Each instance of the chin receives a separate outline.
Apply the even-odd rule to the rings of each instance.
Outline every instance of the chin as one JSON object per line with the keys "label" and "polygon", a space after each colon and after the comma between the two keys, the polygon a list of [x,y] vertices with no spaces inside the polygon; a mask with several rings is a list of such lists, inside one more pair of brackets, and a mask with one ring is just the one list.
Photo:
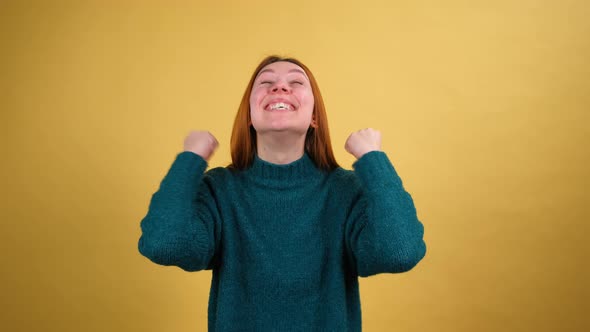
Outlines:
{"label": "chin", "polygon": [[259,130],[257,130],[257,133],[262,134],[270,134],[274,133],[279,134],[283,133],[284,134],[289,134],[306,135],[308,131],[300,128],[287,127],[277,126],[275,127],[270,127]]}

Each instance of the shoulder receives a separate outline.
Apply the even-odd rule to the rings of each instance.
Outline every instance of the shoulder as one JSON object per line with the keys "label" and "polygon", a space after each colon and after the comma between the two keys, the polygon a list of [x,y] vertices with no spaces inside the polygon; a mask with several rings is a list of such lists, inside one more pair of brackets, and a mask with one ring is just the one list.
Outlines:
{"label": "shoulder", "polygon": [[327,182],[327,186],[330,193],[330,199],[336,203],[339,209],[350,212],[350,210],[364,195],[362,184],[358,177],[354,171],[345,169],[339,167],[330,172]]}
{"label": "shoulder", "polygon": [[223,167],[219,166],[220,167],[215,167],[210,169],[205,172],[204,177],[205,180],[215,182],[222,183],[230,181],[234,178],[236,171],[231,169],[227,167]]}
{"label": "shoulder", "polygon": [[361,186],[361,183],[354,171],[345,169],[341,167],[337,167],[337,168],[330,172],[329,178],[331,183],[340,190],[353,191],[360,190]]}
{"label": "shoulder", "polygon": [[355,181],[356,177],[355,173],[351,170],[345,169],[339,166],[330,172],[330,176],[336,180],[343,181]]}
{"label": "shoulder", "polygon": [[200,183],[201,189],[203,193],[207,193],[219,199],[228,189],[231,190],[234,186],[235,178],[232,174],[232,171],[224,167],[215,167],[205,171],[203,175]]}

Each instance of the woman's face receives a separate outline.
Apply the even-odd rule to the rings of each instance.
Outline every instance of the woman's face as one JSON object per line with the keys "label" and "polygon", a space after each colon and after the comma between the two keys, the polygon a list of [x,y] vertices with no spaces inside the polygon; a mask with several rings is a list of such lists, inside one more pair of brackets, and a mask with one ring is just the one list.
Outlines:
{"label": "woman's face", "polygon": [[315,126],[312,119],[314,104],[314,97],[309,80],[303,69],[297,65],[286,61],[280,61],[265,66],[258,74],[254,82],[250,97],[250,112],[252,124],[259,135],[270,132],[290,132],[305,135],[310,125]]}

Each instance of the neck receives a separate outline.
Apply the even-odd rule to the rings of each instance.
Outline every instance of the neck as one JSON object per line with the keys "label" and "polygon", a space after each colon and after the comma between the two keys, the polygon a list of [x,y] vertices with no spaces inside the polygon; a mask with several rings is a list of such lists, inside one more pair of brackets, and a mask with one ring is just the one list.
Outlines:
{"label": "neck", "polygon": [[257,153],[259,158],[265,161],[275,164],[288,164],[301,158],[304,153],[305,135],[294,137],[289,135],[271,134],[267,134],[265,135],[257,135]]}

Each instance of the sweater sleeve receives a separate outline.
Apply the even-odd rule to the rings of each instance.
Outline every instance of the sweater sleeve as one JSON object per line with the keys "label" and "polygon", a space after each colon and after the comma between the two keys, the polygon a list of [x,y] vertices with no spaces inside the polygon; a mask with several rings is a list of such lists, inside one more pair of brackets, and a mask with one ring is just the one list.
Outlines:
{"label": "sweater sleeve", "polygon": [[156,264],[168,266],[177,266],[186,271],[197,271],[205,269],[212,269],[215,259],[219,241],[221,218],[213,192],[210,178],[205,171],[207,167],[206,161],[198,155],[189,151],[184,151],[178,155],[160,185],[159,189],[152,195],[147,214],[140,223],[142,233],[138,243],[139,252]]}
{"label": "sweater sleeve", "polygon": [[381,273],[399,273],[411,270],[426,254],[426,246],[423,239],[424,229],[422,223],[418,220],[416,210],[410,194],[404,189],[402,181],[385,153],[381,151],[373,151],[364,155],[353,164],[354,172],[360,182],[361,190],[354,202],[347,221],[347,246],[351,253],[353,264],[359,276],[365,277]]}

